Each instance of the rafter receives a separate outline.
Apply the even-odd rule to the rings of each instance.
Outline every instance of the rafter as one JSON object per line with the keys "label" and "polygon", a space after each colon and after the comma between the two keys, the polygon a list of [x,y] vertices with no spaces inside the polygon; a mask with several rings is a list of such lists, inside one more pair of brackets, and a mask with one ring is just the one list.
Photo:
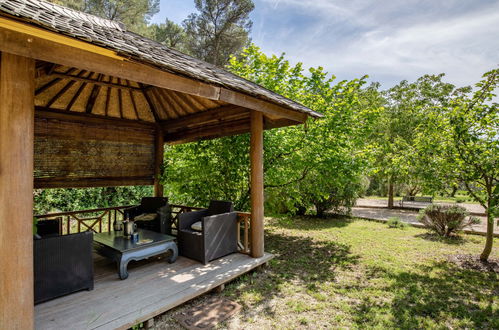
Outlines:
{"label": "rafter", "polygon": [[[40,94],[44,91],[51,87],[63,79],[61,78],[56,78],[52,80],[38,88],[35,92],[35,95],[39,95]],[[77,70],[75,69],[77,68],[71,68],[65,72],[68,74],[71,73]]]}
{"label": "rafter", "polygon": [[[82,83],[75,94],[74,94],[72,98],[66,107],[66,111],[70,111],[72,107],[83,90],[86,86],[86,83]],[[79,73],[82,74],[82,75],[88,71],[83,70]],[[93,73],[91,71],[88,76],[90,77]]]}
{"label": "rafter", "polygon": [[[94,109],[95,102],[97,98],[99,93],[102,86],[98,84],[94,84],[90,95],[87,102],[85,112],[88,113],[92,113],[93,107]],[[97,78],[97,81],[100,81],[102,79],[103,75],[101,74],[99,74]]]}
{"label": "rafter", "polygon": [[[136,104],[134,95],[132,90],[128,90],[129,94],[132,104],[135,114],[138,120],[139,118],[140,120],[139,112],[138,114],[138,109]],[[126,84],[129,86],[130,86],[130,82],[129,80],[125,80]]]}
{"label": "rafter", "polygon": [[145,86],[142,84],[139,85],[142,87],[142,93],[148,104],[150,110],[156,122],[158,123],[160,120],[157,109],[156,108],[149,96],[147,91],[151,89],[147,86]]}
{"label": "rafter", "polygon": [[99,81],[98,79],[95,79],[80,77],[70,74],[55,72],[54,72],[50,75],[56,77],[59,79],[67,79],[85,82],[107,87],[109,87],[126,90],[141,90],[141,88],[132,86],[125,85],[118,83],[118,84],[110,82]]}
{"label": "rafter", "polygon": [[171,110],[171,105],[167,103],[159,93],[157,88],[152,88],[154,89],[151,89],[153,95],[157,102],[157,104],[161,105],[161,111],[162,109],[164,115],[168,118],[175,117],[176,112]]}

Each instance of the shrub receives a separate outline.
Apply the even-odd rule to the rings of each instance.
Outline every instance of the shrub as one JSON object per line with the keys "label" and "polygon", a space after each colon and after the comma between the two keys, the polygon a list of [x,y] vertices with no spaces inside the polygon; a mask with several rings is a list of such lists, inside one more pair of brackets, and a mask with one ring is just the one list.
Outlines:
{"label": "shrub", "polygon": [[438,235],[448,237],[467,226],[472,224],[479,223],[479,219],[472,217],[468,217],[469,214],[464,207],[458,206],[454,206],[433,204],[420,211],[418,218],[419,221],[432,231],[438,234]]}
{"label": "shrub", "polygon": [[408,227],[408,224],[404,222],[398,217],[391,217],[387,220],[387,224],[389,228],[395,228],[404,229]]}

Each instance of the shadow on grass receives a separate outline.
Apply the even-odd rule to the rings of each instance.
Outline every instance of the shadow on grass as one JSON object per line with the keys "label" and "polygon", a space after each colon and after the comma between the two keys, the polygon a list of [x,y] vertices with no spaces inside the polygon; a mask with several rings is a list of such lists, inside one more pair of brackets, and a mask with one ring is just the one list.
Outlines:
{"label": "shadow on grass", "polygon": [[331,228],[337,228],[346,227],[356,220],[346,216],[329,214],[327,216],[320,218],[312,216],[295,216],[291,217],[287,216],[275,217],[273,221],[277,221],[279,227],[284,229],[299,230],[303,232],[308,231],[313,231]]}
{"label": "shadow on grass", "polygon": [[[495,329],[499,328],[499,314],[498,305],[499,285],[497,274],[472,271],[461,269],[447,262],[442,261],[427,265],[421,265],[413,272],[403,272],[393,273],[379,267],[371,267],[368,271],[368,277],[378,281],[382,280],[389,285],[382,290],[393,295],[393,299],[374,299],[370,296],[363,299],[354,312],[354,321],[359,325],[370,327],[375,326],[388,321],[392,327],[410,329],[431,327],[488,328]],[[460,324],[447,324],[450,319]],[[381,320],[385,316],[385,321]]]}
{"label": "shadow on grass", "polygon": [[[257,302],[268,314],[272,314],[269,304],[273,297],[283,295],[281,284],[292,283],[302,283],[307,290],[314,291],[325,281],[333,281],[337,275],[338,269],[347,269],[358,263],[359,257],[351,253],[350,246],[332,241],[314,240],[312,238],[278,234],[266,231],[265,240],[265,250],[275,255],[275,258],[271,260],[268,267],[262,272],[251,273],[241,277],[231,284],[226,292],[229,296],[240,297],[245,293],[250,292],[261,299]],[[248,306],[247,302],[243,300],[242,304]],[[237,286],[240,282],[243,286]]]}
{"label": "shadow on grass", "polygon": [[415,237],[430,241],[443,243],[451,245],[461,245],[466,243],[467,241],[466,239],[460,236],[443,237],[436,234],[435,233],[427,232],[428,233],[424,233],[416,235],[415,236]]}

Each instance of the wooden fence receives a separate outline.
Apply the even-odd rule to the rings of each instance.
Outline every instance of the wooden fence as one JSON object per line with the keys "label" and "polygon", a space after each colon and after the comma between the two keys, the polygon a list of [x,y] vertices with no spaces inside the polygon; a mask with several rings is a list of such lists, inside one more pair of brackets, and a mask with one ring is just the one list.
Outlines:
{"label": "wooden fence", "polygon": [[[124,219],[124,210],[132,206],[118,206],[114,207],[102,208],[95,209],[65,212],[60,212],[41,215],[35,215],[37,221],[51,220],[55,219],[59,221],[59,234],[64,235],[90,230],[98,233],[111,231],[113,223]],[[237,235],[239,253],[250,254],[250,213],[242,212],[238,212],[238,230]],[[202,208],[182,205],[170,204],[172,215],[172,234],[176,236],[176,230],[178,227],[178,220],[181,213],[189,212],[202,209]]]}

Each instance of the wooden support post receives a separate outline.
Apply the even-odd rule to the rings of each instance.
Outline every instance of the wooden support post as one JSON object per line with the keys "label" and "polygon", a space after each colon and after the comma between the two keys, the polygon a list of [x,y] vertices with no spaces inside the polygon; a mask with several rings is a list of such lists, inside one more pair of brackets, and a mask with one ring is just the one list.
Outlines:
{"label": "wooden support post", "polygon": [[1,52],[0,57],[0,229],[0,258],[2,270],[0,272],[0,329],[32,329],[34,325],[33,252],[33,184],[34,120],[34,88],[35,66],[32,59]]}
{"label": "wooden support post", "polygon": [[162,129],[157,129],[156,135],[155,146],[155,160],[154,183],[154,197],[163,197],[163,186],[160,182],[161,176],[161,168],[163,163],[164,153],[164,138]]}
{"label": "wooden support post", "polygon": [[263,115],[261,112],[251,111],[251,127],[250,150],[251,172],[251,217],[250,221],[251,239],[251,256],[255,258],[262,257],[264,254],[264,199],[263,172]]}

